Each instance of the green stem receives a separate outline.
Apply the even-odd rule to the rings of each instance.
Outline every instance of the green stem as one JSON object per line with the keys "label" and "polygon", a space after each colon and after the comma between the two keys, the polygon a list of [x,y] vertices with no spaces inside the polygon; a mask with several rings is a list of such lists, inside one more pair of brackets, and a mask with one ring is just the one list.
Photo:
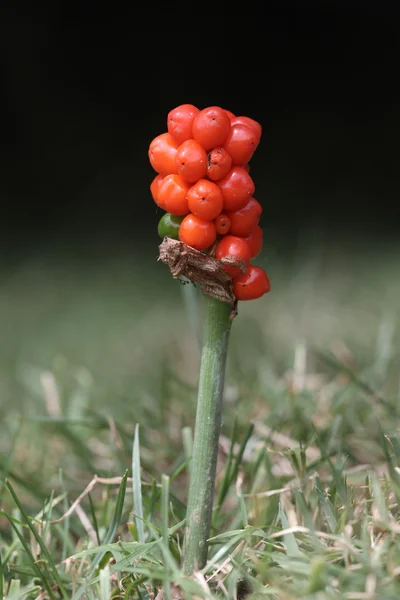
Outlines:
{"label": "green stem", "polygon": [[211,524],[219,436],[221,425],[221,412],[229,335],[232,321],[231,316],[232,306],[210,297],[206,297],[206,313],[203,339],[196,420],[190,476],[183,559],[183,571],[189,575],[197,569],[201,569],[206,563]]}

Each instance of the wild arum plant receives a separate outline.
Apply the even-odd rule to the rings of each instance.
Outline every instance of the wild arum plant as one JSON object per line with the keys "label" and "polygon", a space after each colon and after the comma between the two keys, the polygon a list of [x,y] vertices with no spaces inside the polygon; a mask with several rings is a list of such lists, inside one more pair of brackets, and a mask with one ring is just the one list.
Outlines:
{"label": "wild arum plant", "polygon": [[200,110],[195,106],[186,104],[177,107],[169,113],[167,121],[168,132],[159,135],[150,144],[149,159],[157,174],[150,187],[155,203],[166,212],[159,223],[159,232],[164,238],[160,248],[160,259],[168,265],[174,278],[185,277],[189,282],[198,283],[205,297],[205,318],[199,382],[196,420],[190,474],[183,554],[183,571],[189,575],[206,565],[211,525],[225,374],[229,337],[232,321],[236,314],[238,301],[260,298],[270,290],[269,278],[261,267],[250,265],[250,261],[260,252],[262,244],[262,231],[259,225],[262,207],[254,197],[255,185],[249,173],[249,163],[260,141],[262,131],[259,123],[248,117],[238,117],[216,105]]}

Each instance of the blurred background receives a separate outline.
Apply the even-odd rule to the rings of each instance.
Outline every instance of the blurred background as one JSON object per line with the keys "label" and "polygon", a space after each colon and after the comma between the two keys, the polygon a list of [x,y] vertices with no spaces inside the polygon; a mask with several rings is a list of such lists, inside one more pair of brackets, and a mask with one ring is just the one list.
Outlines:
{"label": "blurred background", "polygon": [[[67,416],[81,419],[94,411],[131,423],[136,420],[157,427],[160,403],[177,396],[164,390],[165,366],[195,387],[198,362],[193,312],[186,313],[181,288],[157,259],[159,212],[148,191],[154,174],[146,156],[150,141],[165,130],[167,113],[178,104],[217,105],[258,120],[263,126],[263,139],[251,163],[257,198],[263,205],[264,250],[258,261],[269,273],[273,289],[267,297],[241,307],[231,343],[235,376],[253,377],[255,368],[260,386],[271,385],[292,367],[298,342],[343,352],[357,371],[373,363],[379,343],[392,344],[399,303],[399,96],[396,87],[399,40],[395,15],[389,3],[247,1],[242,5],[181,2],[159,3],[85,2],[73,0],[40,6],[36,3],[2,2],[0,8],[0,149],[0,401],[7,433],[0,443],[9,448],[21,417]],[[40,444],[56,443],[39,435],[37,455],[22,453],[17,467],[32,473],[40,458],[50,469],[70,459],[63,453],[43,458]],[[170,405],[167,413],[191,424],[194,416],[194,394],[186,412]],[[54,374],[60,397],[50,395],[43,373]],[[398,393],[397,358],[387,384],[392,395]],[[103,456],[100,448],[87,462],[88,469]],[[318,362],[309,357],[306,368],[318,371]],[[75,452],[79,465],[82,449]]]}
{"label": "blurred background", "polygon": [[174,107],[187,101],[201,107],[218,104],[262,122],[263,140],[253,160],[253,174],[257,184],[257,196],[265,206],[263,221],[269,235],[282,239],[282,247],[290,246],[301,228],[311,225],[332,232],[336,239],[345,233],[353,236],[371,234],[374,240],[397,234],[399,97],[396,88],[396,58],[399,45],[391,4],[324,2],[299,3],[293,2],[265,3],[251,0],[238,9],[222,1],[217,6],[187,2],[151,3],[138,9],[121,2],[86,3],[73,0],[40,7],[18,2],[3,2],[0,9],[1,79],[1,142],[0,186],[2,202],[1,239],[8,252],[18,244],[21,253],[52,247],[62,240],[69,248],[86,248],[125,243],[130,247],[156,244],[157,213],[147,189],[153,174],[146,155],[150,140],[166,129],[166,114]]}

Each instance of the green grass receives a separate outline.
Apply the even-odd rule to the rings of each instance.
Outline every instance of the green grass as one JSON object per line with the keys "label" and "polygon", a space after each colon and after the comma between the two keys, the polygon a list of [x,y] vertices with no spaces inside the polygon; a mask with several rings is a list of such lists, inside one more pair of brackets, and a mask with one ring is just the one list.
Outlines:
{"label": "green grass", "polygon": [[174,600],[179,588],[185,597],[233,598],[395,600],[400,596],[400,365],[398,320],[400,315],[399,251],[345,242],[329,250],[305,240],[295,254],[281,258],[271,243],[260,263],[268,268],[273,287],[266,299],[242,305],[232,330],[209,561],[193,580],[183,576],[180,569],[199,355],[192,291],[171,280],[165,267],[149,257],[140,268],[135,256],[101,262],[33,259],[0,271],[0,474],[0,552],[1,558],[0,599],[66,599],[153,598],[163,586]]}

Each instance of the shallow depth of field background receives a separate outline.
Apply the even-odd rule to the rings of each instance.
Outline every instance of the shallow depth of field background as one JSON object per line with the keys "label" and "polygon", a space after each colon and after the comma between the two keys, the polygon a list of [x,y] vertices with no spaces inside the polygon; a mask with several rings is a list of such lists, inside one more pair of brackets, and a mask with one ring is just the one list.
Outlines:
{"label": "shallow depth of field background", "polygon": [[[370,368],[385,380],[384,391],[390,398],[399,397],[398,367],[399,259],[396,184],[398,107],[388,74],[395,43],[390,34],[390,14],[371,15],[349,7],[345,15],[331,7],[301,11],[282,7],[265,14],[252,2],[241,21],[251,29],[252,60],[236,52],[228,21],[222,14],[213,16],[221,45],[236,61],[227,61],[221,77],[212,78],[213,53],[206,56],[193,42],[190,58],[204,69],[195,72],[172,60],[181,48],[158,43],[164,60],[156,64],[141,51],[161,34],[163,17],[186,18],[179,3],[159,14],[160,24],[138,20],[133,10],[82,7],[72,3],[63,12],[60,7],[24,12],[5,4],[0,25],[3,69],[2,158],[0,165],[1,220],[0,291],[0,366],[1,446],[4,474],[11,472],[41,496],[48,494],[62,467],[69,487],[79,490],[92,472],[119,474],[127,459],[110,460],[107,437],[97,443],[96,432],[79,426],[79,420],[100,416],[107,432],[110,420],[123,424],[129,433],[140,422],[154,469],[161,472],[167,459],[159,446],[160,427],[170,418],[178,449],[181,426],[193,424],[198,357],[194,315],[186,310],[184,292],[157,260],[157,225],[160,215],[147,189],[154,175],[146,157],[150,140],[165,130],[168,110],[187,101],[202,107],[218,104],[261,121],[265,133],[251,164],[257,197],[264,206],[265,247],[258,263],[268,270],[273,291],[261,300],[241,306],[233,331],[227,383],[233,390],[225,418],[227,436],[236,409],[245,422],[256,415],[267,420],[273,398],[267,394],[259,407],[258,393],[291,381],[297,349],[304,349],[310,382],[331,374],[318,359],[317,351],[333,355],[358,374]],[[164,381],[170,376],[183,384],[178,400]],[[71,429],[46,421],[50,419],[72,419]],[[378,54],[370,39],[380,37],[382,54]],[[241,397],[240,385],[251,390]],[[278,419],[274,426],[285,427]]]}
{"label": "shallow depth of field background", "polygon": [[[326,436],[332,424],[351,465],[380,464],[382,457],[375,444],[378,428],[397,439],[400,404],[399,318],[400,314],[400,255],[398,211],[398,105],[392,86],[391,58],[395,49],[390,14],[330,7],[301,10],[288,7],[272,10],[263,21],[258,4],[250,2],[245,24],[254,34],[244,46],[251,47],[252,59],[239,52],[223,15],[215,16],[222,37],[219,45],[196,50],[200,67],[195,73],[178,60],[183,48],[160,45],[157,62],[144,55],[171,14],[159,13],[160,22],[139,22],[134,10],[71,5],[35,13],[4,6],[0,27],[1,63],[4,68],[2,97],[0,183],[0,470],[16,487],[31,511],[38,510],[44,498],[60,486],[60,472],[71,500],[79,494],[95,473],[107,477],[120,476],[129,465],[134,426],[140,422],[143,465],[149,477],[174,470],[182,453],[181,428],[194,425],[195,397],[199,360],[196,330],[198,316],[193,312],[192,295],[170,277],[166,266],[157,262],[157,224],[160,216],[148,190],[153,175],[146,152],[151,139],[165,130],[167,112],[184,101],[203,107],[216,104],[261,121],[265,132],[251,165],[258,199],[263,205],[264,250],[258,260],[270,276],[272,292],[259,301],[240,305],[231,340],[222,439],[230,438],[235,414],[242,429],[251,421],[284,433],[296,444],[312,439],[311,425]],[[222,50],[231,57],[222,73],[210,73]],[[10,501],[3,486],[0,499],[8,508]],[[174,491],[184,499],[184,480]],[[169,9],[182,16],[183,4]],[[375,390],[388,404],[375,400]],[[365,392],[374,400],[358,399]],[[373,40],[381,40],[377,54]]]}

